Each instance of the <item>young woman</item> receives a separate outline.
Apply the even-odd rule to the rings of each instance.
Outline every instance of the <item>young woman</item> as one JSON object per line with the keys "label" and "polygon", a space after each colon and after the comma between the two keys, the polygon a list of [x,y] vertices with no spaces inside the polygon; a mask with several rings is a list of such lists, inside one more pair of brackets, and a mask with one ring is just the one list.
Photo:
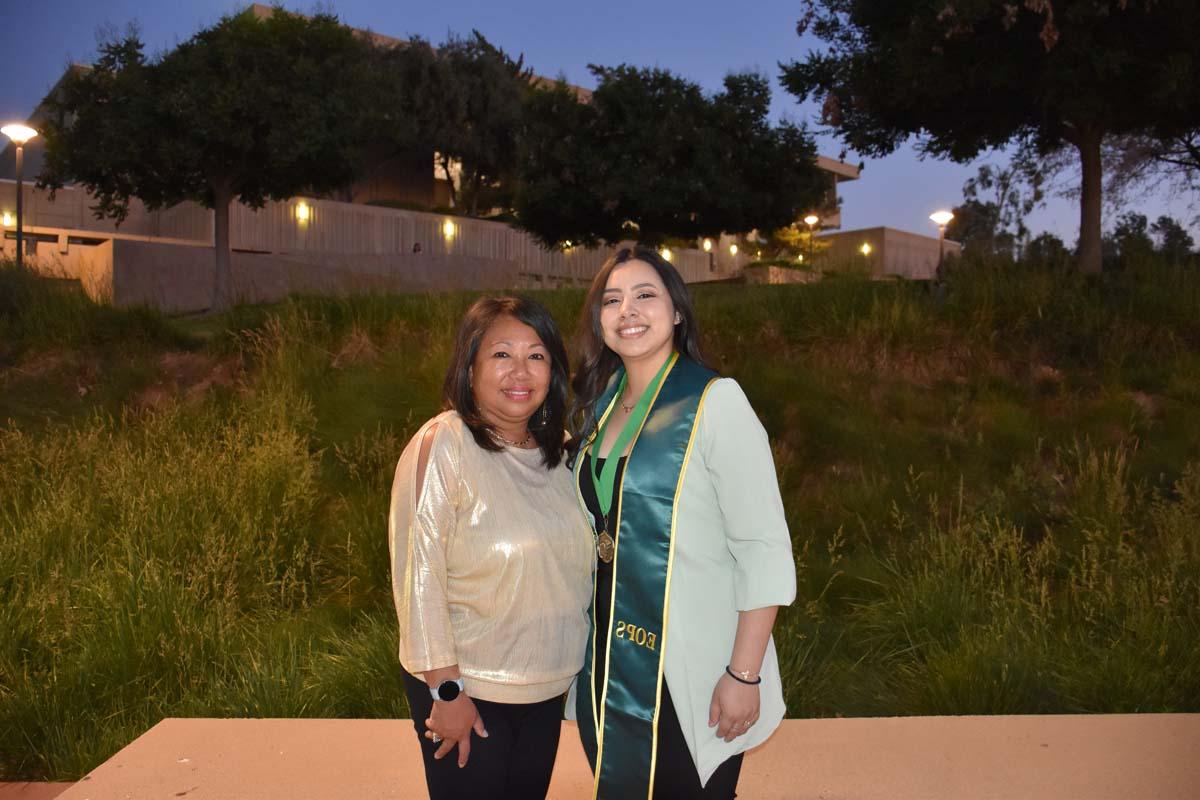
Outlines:
{"label": "young woman", "polygon": [[400,631],[399,655],[413,720],[422,748],[428,788],[432,799],[544,798],[550,781],[561,728],[562,697],[582,664],[594,557],[590,533],[577,505],[563,453],[567,376],[566,352],[551,316],[541,305],[523,298],[484,298],[473,304],[462,321],[444,387],[446,411],[426,423],[407,446],[396,467],[389,524],[393,590]]}
{"label": "young woman", "polygon": [[778,606],[790,604],[795,597],[795,567],[767,436],[736,381],[719,377],[705,366],[699,351],[696,321],[684,283],[672,266],[651,250],[628,247],[606,262],[592,284],[581,321],[582,363],[574,381],[580,448],[573,461],[579,497],[593,523],[598,559],[595,593],[590,611],[592,627],[574,705],[583,744],[595,774],[596,798],[734,798],[743,751],[763,742],[781,721],[785,708],[771,631]]}

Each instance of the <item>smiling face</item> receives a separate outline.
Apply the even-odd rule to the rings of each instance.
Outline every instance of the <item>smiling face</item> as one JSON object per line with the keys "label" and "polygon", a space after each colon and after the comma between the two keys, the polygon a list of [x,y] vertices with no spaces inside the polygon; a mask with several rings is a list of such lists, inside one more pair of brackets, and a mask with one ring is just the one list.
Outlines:
{"label": "smiling face", "polygon": [[601,300],[600,322],[605,344],[619,356],[628,368],[632,363],[644,363],[656,366],[664,362],[673,350],[675,326],[680,320],[669,294],[657,272],[651,265],[641,260],[633,259],[619,265],[610,272]]}
{"label": "smiling face", "polygon": [[474,400],[481,416],[500,433],[509,437],[522,435],[530,418],[546,398],[551,379],[551,364],[549,352],[533,328],[510,316],[501,316],[483,333],[471,370],[471,383]]}

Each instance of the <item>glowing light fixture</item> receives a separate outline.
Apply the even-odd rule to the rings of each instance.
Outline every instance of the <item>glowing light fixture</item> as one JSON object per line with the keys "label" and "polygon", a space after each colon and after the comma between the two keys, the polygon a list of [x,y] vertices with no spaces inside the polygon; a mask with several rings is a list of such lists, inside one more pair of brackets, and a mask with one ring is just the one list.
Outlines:
{"label": "glowing light fixture", "polygon": [[953,213],[944,210],[940,210],[930,215],[929,218],[931,220],[940,227],[944,228],[948,223],[954,219]]}
{"label": "glowing light fixture", "polygon": [[944,259],[944,235],[946,226],[954,219],[953,213],[945,210],[939,210],[930,215],[931,220],[938,225],[939,231],[939,255],[937,267],[937,277],[940,281],[940,274]]}
{"label": "glowing light fixture", "polygon": [[443,224],[442,229],[443,235],[446,240],[450,240],[453,239],[457,232],[457,228],[454,222],[450,220],[446,220]]}
{"label": "glowing light fixture", "polygon": [[36,130],[22,124],[9,124],[0,129],[0,133],[2,133],[13,141],[16,145],[23,145],[31,139],[39,134]]}
{"label": "glowing light fixture", "polygon": [[672,253],[669,248],[665,247],[661,249],[660,254],[665,261],[670,262],[672,261],[673,257]]}
{"label": "glowing light fixture", "polygon": [[814,226],[820,221],[818,216],[814,214],[808,214],[803,219],[809,230],[809,251],[810,259],[812,259],[814,252]]}
{"label": "glowing light fixture", "polygon": [[16,205],[16,233],[15,237],[16,255],[15,263],[18,270],[23,268],[24,249],[23,230],[23,145],[38,134],[37,130],[22,124],[9,124],[0,128],[0,132],[12,140],[15,147]]}
{"label": "glowing light fixture", "polygon": [[870,244],[864,241],[860,249],[861,253],[865,256],[869,256],[872,251],[872,248]]}
{"label": "glowing light fixture", "polygon": [[735,244],[730,244],[729,251],[731,256],[736,256],[738,252],[738,246]]}
{"label": "glowing light fixture", "polygon": [[306,202],[302,201],[296,206],[295,215],[298,222],[305,223],[311,219],[311,208]]}
{"label": "glowing light fixture", "polygon": [[804,261],[804,257],[803,254],[798,254],[797,257],[797,261],[802,263]]}
{"label": "glowing light fixture", "polygon": [[12,227],[15,221],[13,216],[9,211],[4,211],[2,215],[2,219],[1,221],[3,227]]}
{"label": "glowing light fixture", "polygon": [[711,239],[705,238],[702,243],[702,247],[705,253],[711,252],[713,248],[713,243]]}

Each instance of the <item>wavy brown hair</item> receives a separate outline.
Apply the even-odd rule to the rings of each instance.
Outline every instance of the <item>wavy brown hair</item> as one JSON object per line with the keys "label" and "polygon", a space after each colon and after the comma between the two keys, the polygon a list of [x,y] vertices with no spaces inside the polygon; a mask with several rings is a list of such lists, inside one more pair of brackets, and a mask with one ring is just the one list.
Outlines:
{"label": "wavy brown hair", "polygon": [[[498,452],[504,448],[495,440],[493,427],[483,419],[471,388],[470,371],[485,333],[501,317],[512,317],[533,329],[550,355],[550,382],[546,398],[530,419],[529,429],[541,451],[544,465],[548,468],[556,467],[562,460],[564,448],[563,434],[566,415],[569,367],[566,349],[556,324],[547,309],[539,303],[526,297],[484,297],[474,302],[464,315],[456,336],[455,351],[445,377],[443,388],[444,407],[457,411],[472,434],[475,441],[482,449]],[[542,408],[546,411],[543,423]]]}
{"label": "wavy brown hair", "polygon": [[663,283],[675,309],[681,315],[681,321],[674,329],[674,349],[699,364],[707,366],[700,349],[698,324],[686,285],[678,271],[655,250],[640,246],[620,249],[602,265],[595,277],[587,294],[576,337],[579,354],[579,366],[572,382],[574,397],[569,416],[573,447],[581,444],[592,431],[596,423],[596,404],[621,362],[619,356],[605,344],[600,321],[601,303],[607,282],[613,270],[624,263],[635,260],[647,263],[654,269]]}

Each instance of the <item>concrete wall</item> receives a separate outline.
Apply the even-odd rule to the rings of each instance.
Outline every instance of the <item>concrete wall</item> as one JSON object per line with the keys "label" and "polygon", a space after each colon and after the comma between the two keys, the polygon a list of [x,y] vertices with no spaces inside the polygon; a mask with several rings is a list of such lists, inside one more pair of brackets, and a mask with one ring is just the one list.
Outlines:
{"label": "concrete wall", "polygon": [[[291,292],[422,291],[456,289],[552,288],[587,285],[611,249],[544,250],[531,236],[502,223],[334,201],[297,198],[255,210],[237,204],[230,210],[235,292],[246,302],[276,301]],[[98,297],[123,306],[145,304],[171,311],[201,310],[210,304],[214,256],[212,248],[212,212],[191,202],[153,213],[134,202],[127,220],[119,228],[109,220],[96,220],[88,209],[92,199],[84,191],[65,187],[52,201],[46,193],[26,185],[25,228],[32,241],[42,237],[26,260],[45,274],[83,279],[85,272]],[[672,260],[687,282],[719,280],[736,274],[747,255],[730,255],[728,237],[720,237],[709,254],[698,249],[674,249]],[[0,210],[15,209],[15,183],[0,181]],[[15,242],[5,241],[5,253],[15,254]],[[307,220],[298,210],[307,208]]]}
{"label": "concrete wall", "polygon": [[[339,295],[459,290],[513,290],[586,286],[591,274],[575,279],[563,277],[535,280],[516,262],[455,255],[424,254],[391,256],[349,255],[304,256],[236,252],[232,254],[233,286],[236,300],[247,303],[274,302],[294,293]],[[212,247],[184,246],[120,239],[111,241],[111,261],[107,266],[112,286],[107,295],[92,295],[118,306],[148,305],[172,313],[203,311],[211,305],[215,256]],[[593,273],[607,254],[593,250],[588,263]],[[92,284],[103,289],[102,281],[92,280]]]}
{"label": "concrete wall", "polygon": [[[425,253],[381,256],[365,254],[270,254],[234,252],[231,258],[235,298],[246,303],[275,302],[293,293],[336,295],[377,292],[388,293],[456,290],[514,290],[586,286],[609,251],[581,251],[573,258],[578,275],[537,275],[518,262],[468,256]],[[79,280],[86,293],[95,300],[123,307],[145,305],[173,313],[199,312],[211,306],[215,265],[214,248],[193,242],[116,237],[92,245],[72,244],[64,254],[41,242],[35,254],[26,257],[27,266],[46,276]],[[57,229],[38,228],[29,233],[48,235]],[[12,257],[15,243],[8,240],[5,256]]]}
{"label": "concrete wall", "polygon": [[[934,278],[939,256],[939,239],[935,236],[927,236],[885,227],[878,227],[819,235],[816,240],[826,248],[818,256],[818,266],[824,269],[860,269],[875,277],[899,276],[915,280],[928,280]],[[946,256],[956,255],[962,250],[958,243],[947,240],[944,244]],[[861,250],[863,244],[870,244],[870,254],[864,255]]]}
{"label": "concrete wall", "polygon": [[[50,192],[37,189],[30,179],[23,182],[24,227],[58,228],[83,233],[121,234],[126,236],[157,237],[211,241],[213,234],[211,212],[195,204],[185,204],[159,211],[149,211],[137,200],[131,201],[128,217],[118,226],[113,219],[97,219],[91,208],[96,202],[87,192],[71,187],[65,187],[52,198]],[[0,211],[15,213],[16,183],[10,180],[0,180]]]}

